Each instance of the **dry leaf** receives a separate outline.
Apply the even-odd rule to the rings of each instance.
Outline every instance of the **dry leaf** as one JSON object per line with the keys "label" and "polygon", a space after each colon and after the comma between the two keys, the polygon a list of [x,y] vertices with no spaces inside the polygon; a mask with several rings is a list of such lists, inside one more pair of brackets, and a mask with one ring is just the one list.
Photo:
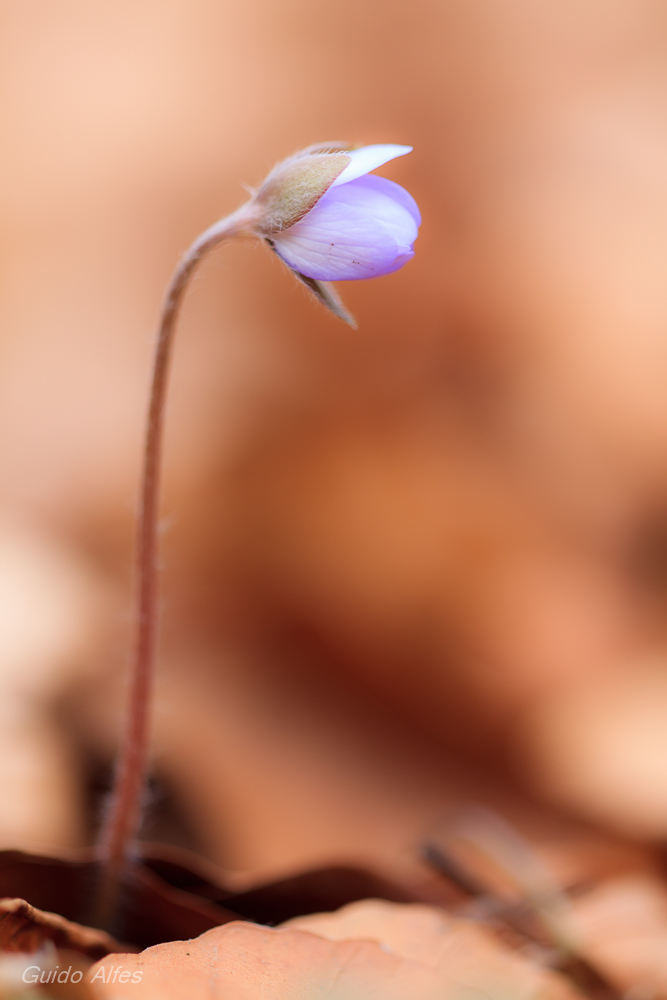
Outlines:
{"label": "dry leaf", "polygon": [[[180,937],[194,936],[234,918],[235,914],[201,897],[173,887],[144,866],[138,865],[128,873],[123,887],[121,909],[114,929],[118,938],[140,947]],[[17,851],[0,851],[0,896],[27,898],[32,904],[52,913],[59,913],[68,919],[86,923],[93,922],[98,873],[97,862],[86,852],[70,859],[42,857]]]}
{"label": "dry leaf", "polygon": [[[193,938],[209,929],[241,917],[263,923],[279,923],[294,916],[330,909],[373,895],[399,902],[411,901],[421,897],[402,885],[365,869],[342,866],[311,870],[237,891],[226,886],[221,873],[191,852],[155,845],[144,845],[143,861],[128,872],[123,889],[115,930],[118,937],[139,947],[185,938]],[[98,873],[97,863],[90,852],[78,852],[67,858],[42,857],[17,851],[0,851],[0,897],[19,897],[64,921],[93,922]]]}
{"label": "dry leaf", "polygon": [[88,982],[88,970],[93,963],[79,952],[73,952],[67,949],[57,949],[51,945],[32,953],[18,952],[0,954],[0,1000],[43,1000],[48,997],[56,997],[62,1000],[92,1000],[94,995]]}
{"label": "dry leaf", "polygon": [[511,996],[516,1000],[538,996],[546,1000],[573,1000],[578,995],[565,981],[504,948],[474,925],[449,917],[434,908],[411,904],[403,905],[371,900],[353,904],[335,913],[299,919],[275,929],[235,921],[206,933],[196,940],[159,945],[138,955],[114,955],[91,968],[89,978],[99,997],[134,997],[138,1000],[255,1000],[302,1000],[314,1000],[318,997],[340,1000],[443,1000],[449,995],[460,995],[461,989],[480,990],[491,996]]}
{"label": "dry leaf", "polygon": [[67,920],[57,914],[38,910],[22,899],[0,899],[0,949],[4,951],[34,952],[43,947],[46,941],[52,942],[56,947],[78,952],[94,959],[102,958],[110,952],[119,951],[121,946],[112,937],[102,930],[86,927]]}

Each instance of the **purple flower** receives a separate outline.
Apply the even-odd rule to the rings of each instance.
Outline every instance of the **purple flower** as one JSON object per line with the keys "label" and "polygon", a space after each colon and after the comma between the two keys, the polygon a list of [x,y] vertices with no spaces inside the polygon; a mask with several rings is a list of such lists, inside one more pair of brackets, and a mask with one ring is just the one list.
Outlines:
{"label": "purple flower", "polygon": [[[232,225],[236,235],[245,234],[264,239],[296,277],[311,291],[320,302],[342,319],[354,326],[354,321],[329,282],[340,280],[355,280],[388,274],[398,269],[414,256],[413,246],[421,221],[419,210],[413,198],[400,186],[383,178],[369,175],[372,170],[395,158],[411,151],[412,147],[388,144],[367,146],[354,150],[344,144],[324,144],[308,147],[275,166],[247,204],[223,221],[227,235]],[[202,246],[218,237],[221,222],[201,236]]]}
{"label": "purple flower", "polygon": [[370,171],[394,158],[410,152],[412,147],[395,145],[374,145],[347,152],[347,163],[310,210],[289,227],[272,234],[269,242],[277,254],[292,270],[309,279],[320,281],[365,279],[390,273],[398,269],[414,256],[413,246],[421,220],[419,210],[413,198],[398,184],[383,178],[369,175]]}

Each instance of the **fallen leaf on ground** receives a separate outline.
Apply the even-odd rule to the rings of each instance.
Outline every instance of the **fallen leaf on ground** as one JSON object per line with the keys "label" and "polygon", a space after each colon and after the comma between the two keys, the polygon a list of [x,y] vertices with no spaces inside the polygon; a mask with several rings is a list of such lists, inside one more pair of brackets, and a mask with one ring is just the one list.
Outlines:
{"label": "fallen leaf on ground", "polygon": [[64,947],[96,959],[102,958],[109,953],[120,950],[120,945],[112,937],[102,930],[91,928],[69,921],[57,914],[38,910],[22,899],[0,899],[0,947],[1,951],[35,952],[49,940],[57,947]]}
{"label": "fallen leaf on ground", "polygon": [[79,953],[68,950],[55,949],[49,942],[46,947],[33,952],[12,952],[0,954],[0,1000],[45,1000],[51,996],[62,1000],[94,1000],[94,994],[88,982],[87,972],[93,962]]}
{"label": "fallen leaf on ground", "polygon": [[539,996],[543,1000],[572,1000],[579,995],[564,980],[503,947],[481,929],[434,908],[416,904],[399,904],[370,900],[349,905],[336,913],[300,918],[275,929],[236,921],[208,932],[195,940],[158,945],[138,955],[114,955],[91,967],[88,978],[98,997],[134,997],[138,1000],[246,1000],[285,1000],[315,1000],[319,997],[340,1000],[442,1000],[450,994],[459,996],[462,990],[481,990],[491,996],[510,996],[517,1000]]}
{"label": "fallen leaf on ground", "polygon": [[[371,895],[397,902],[409,902],[422,898],[399,883],[360,867],[338,866],[301,872],[281,879],[259,883],[239,893],[225,885],[224,874],[191,852],[159,845],[145,845],[142,860],[127,873],[113,930],[117,938],[142,948],[176,939],[194,938],[212,928],[240,918],[276,925],[294,916],[336,908]],[[95,923],[95,899],[99,876],[98,863],[91,851],[72,852],[67,858],[46,857],[18,851],[0,851],[0,897],[18,897],[43,911],[61,914],[57,919],[87,924]],[[127,950],[126,946],[113,946],[106,951]],[[99,958],[107,952],[99,952],[92,957]],[[447,892],[439,891],[440,902]]]}
{"label": "fallen leaf on ground", "polygon": [[[174,887],[141,864],[129,871],[123,885],[120,910],[113,930],[116,937],[140,947],[174,939],[195,936],[234,918],[235,914],[202,898]],[[42,857],[18,851],[0,851],[0,897],[21,897],[45,911],[58,913],[67,919],[86,924],[94,923],[95,900],[99,876],[98,864],[91,852],[78,852],[67,858]]]}

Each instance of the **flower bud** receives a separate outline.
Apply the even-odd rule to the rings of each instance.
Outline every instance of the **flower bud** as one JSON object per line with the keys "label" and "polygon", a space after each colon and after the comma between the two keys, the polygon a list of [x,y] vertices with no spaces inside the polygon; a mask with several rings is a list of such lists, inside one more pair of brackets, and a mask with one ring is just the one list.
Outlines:
{"label": "flower bud", "polygon": [[422,219],[415,201],[402,187],[381,177],[371,176],[370,172],[392,159],[410,152],[412,147],[393,145],[377,145],[353,149],[334,144],[310,147],[279,164],[270,173],[247,207],[249,227],[254,234],[265,240],[277,255],[323,304],[341,318],[354,325],[335,292],[326,283],[333,280],[355,280],[388,274],[398,269],[414,256],[413,246]]}

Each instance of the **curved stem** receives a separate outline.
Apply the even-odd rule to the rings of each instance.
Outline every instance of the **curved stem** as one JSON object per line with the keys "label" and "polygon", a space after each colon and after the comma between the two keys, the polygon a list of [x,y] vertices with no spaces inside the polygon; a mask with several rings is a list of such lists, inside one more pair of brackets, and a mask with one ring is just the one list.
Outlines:
{"label": "curved stem", "polygon": [[157,621],[157,554],[160,474],[165,406],[173,335],[184,293],[198,263],[208,250],[220,243],[247,231],[248,213],[245,206],[202,233],[186,253],[168,285],[157,336],[144,447],[136,546],[136,606],[135,637],[125,732],[119,755],[109,813],[102,829],[99,842],[102,861],[102,876],[97,916],[98,922],[106,927],[112,921],[124,872],[133,855],[142,817],[142,802],[148,769],[149,751],[149,710],[153,683]]}

